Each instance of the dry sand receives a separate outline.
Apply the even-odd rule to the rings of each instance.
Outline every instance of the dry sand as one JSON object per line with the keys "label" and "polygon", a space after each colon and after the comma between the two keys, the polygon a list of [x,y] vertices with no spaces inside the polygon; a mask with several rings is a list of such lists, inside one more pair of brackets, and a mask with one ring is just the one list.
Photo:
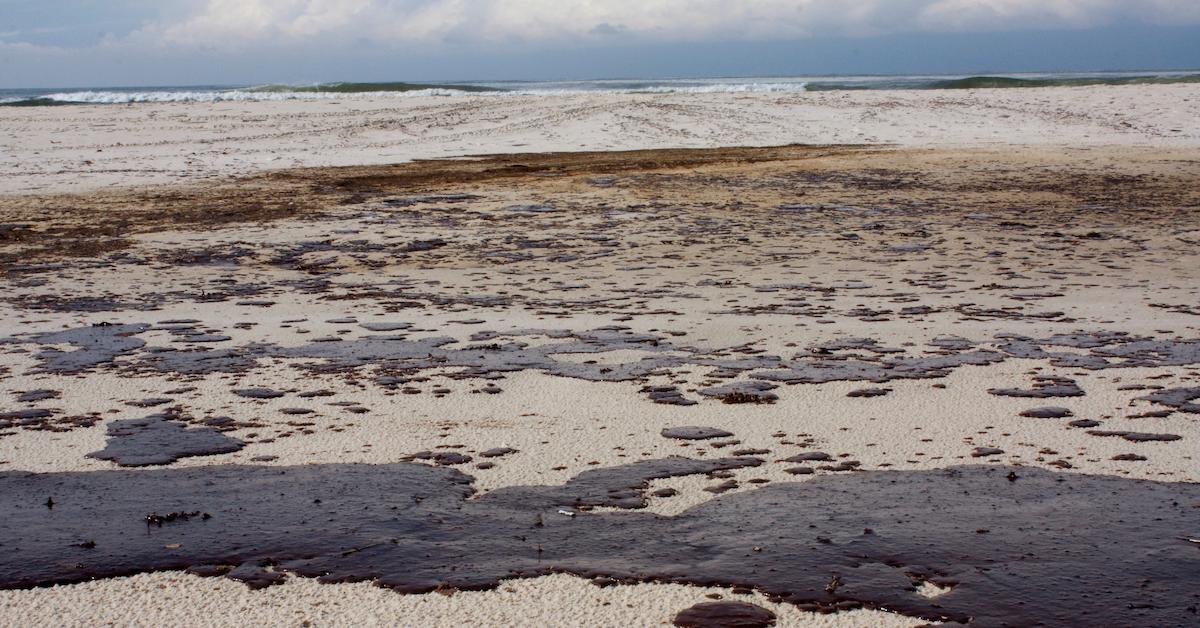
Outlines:
{"label": "dry sand", "polygon": [[792,94],[610,94],[547,96],[490,96],[204,104],[183,103],[29,108],[0,107],[0,193],[83,191],[134,184],[197,181],[280,168],[388,164],[416,159],[517,152],[624,150],[673,147],[706,148],[788,144],[894,144],[904,146],[1124,146],[1193,147],[1200,143],[1200,88],[1194,85],[943,91],[827,92]]}
{"label": "dry sand", "polygon": [[[652,482],[679,494],[648,499],[648,511],[671,516],[718,497],[704,489],[732,478],[734,493],[843,473],[789,474],[782,458],[817,449],[863,470],[926,470],[979,462],[1177,482],[1200,482],[1197,416],[1142,398],[1158,390],[1200,386],[1200,214],[1200,88],[1167,86],[917,93],[414,99],[410,102],[278,103],[3,109],[1,224],[0,261],[7,273],[0,336],[14,339],[0,359],[0,411],[45,408],[51,416],[0,427],[0,471],[55,472],[113,469],[113,463],[84,456],[105,447],[107,423],[163,411],[198,427],[215,415],[236,419],[227,434],[247,444],[234,454],[182,458],[172,466],[391,463],[422,450],[462,452],[478,489],[562,484],[582,471],[677,455],[714,459],[734,450],[765,450],[765,464],[717,478],[695,475]],[[0,594],[0,618],[13,625],[180,624],[662,625],[709,593],[773,608],[783,625],[919,625],[920,620],[867,609],[822,616],[728,589],[645,584],[601,588],[566,574],[508,583],[496,591],[402,596],[364,584],[321,585],[301,578],[258,592],[229,581],[168,572]],[[447,337],[430,355],[485,343],[526,343],[504,368],[464,366],[458,353],[435,362],[336,364],[314,339],[341,338],[341,344],[391,333],[410,341]],[[99,323],[150,323],[132,335],[148,343],[94,367],[47,372],[45,350],[69,345],[29,344],[29,336]],[[776,384],[773,403],[726,403],[697,391],[815,364],[881,366],[885,380]],[[255,366],[191,373],[155,370],[152,346],[246,354],[266,345]],[[414,159],[477,153],[781,144],[818,143],[816,147],[513,155],[480,160],[371,166]],[[931,379],[891,379],[894,356],[959,356],[972,350],[997,354],[992,363],[949,367]],[[990,389],[1028,389],[1046,375],[1074,381],[1084,395],[1044,399],[996,395]],[[728,429],[740,443],[682,442],[661,437],[660,430],[683,425]],[[1100,430],[1179,436],[1170,442],[1133,442],[1067,424],[1092,419]],[[1121,356],[1137,336],[1164,342],[1180,359],[1151,351]],[[649,387],[673,388],[694,406],[654,403]],[[1038,406],[1063,406],[1074,417],[1044,420],[1019,415]],[[286,392],[282,398],[252,401],[232,392],[255,386]],[[484,470],[479,453],[499,446],[517,450]],[[722,374],[715,362],[780,359]],[[1006,334],[1030,338],[1042,354],[1023,353]],[[54,390],[56,398],[21,403],[18,394]],[[365,329],[369,323],[410,323],[387,333]],[[149,397],[169,400],[151,410],[127,405]],[[888,391],[877,398],[847,396],[868,387]],[[296,393],[318,388],[332,396],[304,399]],[[1084,342],[1053,337],[1083,332]]]}

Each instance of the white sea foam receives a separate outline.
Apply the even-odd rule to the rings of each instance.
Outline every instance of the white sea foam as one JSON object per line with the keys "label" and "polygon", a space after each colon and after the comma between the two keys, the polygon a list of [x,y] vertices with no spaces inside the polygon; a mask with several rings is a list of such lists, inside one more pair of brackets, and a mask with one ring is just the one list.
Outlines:
{"label": "white sea foam", "polygon": [[186,102],[236,102],[379,98],[420,97],[467,95],[463,91],[435,88],[402,92],[261,92],[237,90],[215,91],[151,91],[139,92],[93,91],[50,93],[42,98],[67,103],[106,104]]}
{"label": "white sea foam", "polygon": [[471,92],[449,88],[433,88],[404,91],[374,91],[352,92],[225,90],[123,91],[75,91],[46,94],[40,98],[66,103],[105,104],[186,102],[252,102],[256,101],[377,99],[427,97],[496,97],[594,94],[603,93],[701,94],[722,93],[784,93],[805,91],[806,82],[784,82],[780,83],[721,83],[698,85],[654,85],[627,87],[610,87],[602,86],[547,88],[521,88],[484,92]]}
{"label": "white sea foam", "polygon": [[808,76],[757,78],[751,77],[650,79],[616,79],[549,81],[511,81],[464,83],[317,83],[305,85],[268,84],[255,87],[219,87],[103,88],[59,90],[29,89],[0,89],[0,105],[71,103],[101,104],[194,102],[307,100],[352,100],[444,97],[473,98],[565,96],[591,94],[688,94],[795,93],[849,89],[976,89],[990,87],[1056,87],[1098,84],[1198,83],[1200,78],[1196,71],[1175,72],[1030,74],[992,76],[938,75],[885,76]]}
{"label": "white sea foam", "polygon": [[657,86],[641,90],[629,90],[636,92],[665,93],[696,93],[700,94],[709,93],[785,93],[806,91],[807,83],[803,82],[794,82],[790,83],[756,83],[734,84],[717,84],[681,87],[671,86]]}

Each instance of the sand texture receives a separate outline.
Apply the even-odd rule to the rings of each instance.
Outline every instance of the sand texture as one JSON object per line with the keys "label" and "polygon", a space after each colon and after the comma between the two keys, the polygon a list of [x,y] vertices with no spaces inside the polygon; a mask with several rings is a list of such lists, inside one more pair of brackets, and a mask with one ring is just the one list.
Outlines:
{"label": "sand texture", "polygon": [[83,191],[133,184],[195,181],[295,167],[389,164],[417,159],[520,152],[582,151],[806,144],[894,144],[904,146],[1196,146],[1200,141],[1200,87],[1193,85],[940,91],[826,92],[791,94],[622,94],[442,97],[202,104],[185,103],[27,108],[0,108],[0,193]]}
{"label": "sand texture", "polygon": [[[16,625],[667,625],[685,608],[712,601],[750,601],[774,613],[780,626],[915,626],[933,622],[1081,624],[1191,625],[1200,593],[1200,169],[1195,86],[914,93],[429,99],[410,102],[276,103],[5,110],[0,222],[0,552],[0,623]],[[508,153],[480,159],[423,160],[467,153]]]}

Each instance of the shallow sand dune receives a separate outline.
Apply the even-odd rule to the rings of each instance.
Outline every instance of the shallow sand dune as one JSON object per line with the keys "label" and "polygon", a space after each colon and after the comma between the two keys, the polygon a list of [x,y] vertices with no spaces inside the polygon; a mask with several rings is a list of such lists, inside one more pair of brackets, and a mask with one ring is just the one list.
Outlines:
{"label": "shallow sand dune", "polygon": [[1124,146],[1193,147],[1200,143],[1200,87],[1191,85],[984,90],[713,94],[619,94],[384,98],[316,101],[139,104],[119,106],[0,107],[0,193],[82,191],[133,184],[195,181],[290,167],[386,164],[418,159],[515,152],[582,151],[806,144],[894,144],[904,146]]}
{"label": "shallow sand dune", "polygon": [[[778,615],[779,625],[918,625],[974,617],[977,623],[1071,625],[1102,616],[1147,625],[1189,625],[1200,578],[1196,482],[1200,482],[1200,90],[1190,86],[782,95],[457,98],[397,103],[267,103],[4,110],[6,196],[0,197],[0,615],[16,624],[669,625],[678,611],[713,599],[751,601]],[[252,478],[275,471],[317,478],[291,498]],[[380,480],[379,498],[339,489],[339,465]],[[389,508],[438,519],[406,533],[389,523]],[[457,516],[516,531],[496,541]],[[97,472],[141,474],[126,492]],[[396,569],[398,554],[416,547],[421,569]],[[483,158],[391,163],[446,155],[523,152]],[[584,149],[672,146],[664,151],[584,152]],[[284,504],[257,525],[246,511]],[[964,488],[980,501],[945,496]]]}

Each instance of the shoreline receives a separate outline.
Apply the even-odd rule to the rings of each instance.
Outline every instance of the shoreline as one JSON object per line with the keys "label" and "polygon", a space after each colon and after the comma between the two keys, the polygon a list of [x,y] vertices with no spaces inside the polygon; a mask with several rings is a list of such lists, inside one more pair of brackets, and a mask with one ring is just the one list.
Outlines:
{"label": "shoreline", "polygon": [[505,153],[806,144],[890,144],[904,147],[1059,146],[1131,146],[1192,147],[1200,145],[1200,85],[1169,85],[948,91],[817,92],[798,94],[648,94],[513,97],[500,99],[471,97],[236,103],[183,103],[0,109],[0,123],[8,130],[0,139],[0,195],[89,191],[131,185],[196,182],[291,168],[387,164],[423,159]]}
{"label": "shoreline", "polygon": [[[573,180],[684,172],[696,169],[748,169],[770,172],[791,167],[813,171],[811,176],[862,176],[867,189],[827,184],[805,192],[806,201],[869,202],[884,189],[870,178],[893,177],[892,193],[918,190],[911,177],[940,175],[942,170],[960,169],[947,183],[984,192],[979,198],[946,199],[923,192],[920,198],[957,213],[998,203],[1025,202],[1046,207],[1078,193],[1085,199],[1104,199],[1114,194],[1152,199],[1164,192],[1184,200],[1200,149],[1129,146],[1072,147],[1020,146],[976,148],[918,148],[866,145],[790,145],[763,147],[519,153],[424,160],[390,164],[292,168],[198,182],[131,185],[90,192],[0,195],[0,220],[9,224],[0,242],[11,246],[0,258],[5,264],[111,252],[137,244],[138,236],[162,231],[225,228],[290,220],[318,220],[347,206],[369,205],[399,194],[438,196],[449,189],[547,187],[556,194],[573,187],[553,185],[555,179]],[[1008,178],[1014,187],[1010,194],[988,184],[987,177]],[[1020,198],[1021,189],[1037,189],[1037,197]],[[1100,177],[1111,172],[1115,175],[1107,184]],[[1013,169],[1030,169],[1026,174],[1015,174]]]}
{"label": "shoreline", "polygon": [[1161,85],[1200,83],[1200,69],[1159,69],[1155,70],[1052,72],[1014,72],[985,74],[781,75],[709,77],[607,78],[546,80],[450,81],[418,82],[394,81],[370,82],[350,81],[211,85],[79,86],[74,87],[0,88],[0,106],[31,106],[73,104],[115,104],[169,102],[208,102],[381,97],[493,95],[529,96],[680,93],[687,94],[829,91],[858,91],[963,90],[975,89]]}

